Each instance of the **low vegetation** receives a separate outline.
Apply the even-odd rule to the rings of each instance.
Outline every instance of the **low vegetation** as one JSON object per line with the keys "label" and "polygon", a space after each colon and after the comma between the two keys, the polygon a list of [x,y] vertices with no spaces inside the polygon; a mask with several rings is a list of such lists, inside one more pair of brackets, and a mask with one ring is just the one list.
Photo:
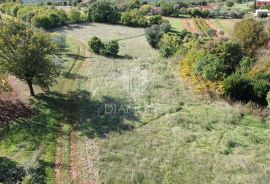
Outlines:
{"label": "low vegetation", "polygon": [[[254,19],[248,16],[238,22],[234,27],[227,22],[237,20],[210,20],[203,17],[242,17],[249,8],[249,3],[240,4],[236,1],[215,2],[188,0],[184,2],[166,1],[114,0],[118,2],[98,0],[87,4],[79,2],[49,2],[44,5],[25,5],[13,3],[1,3],[0,9],[3,14],[0,24],[0,183],[45,184],[78,183],[133,184],[228,183],[269,183],[270,121],[269,107],[270,101],[270,70],[268,44],[270,34],[264,20]],[[30,94],[24,97],[20,95],[29,89]],[[220,24],[226,22],[224,30]],[[172,17],[186,17],[180,20]]]}
{"label": "low vegetation", "polygon": [[93,37],[88,43],[90,50],[97,54],[98,54],[109,57],[116,57],[118,54],[119,50],[119,46],[118,42],[114,40],[112,41],[106,42],[108,43],[104,43],[97,37]]}

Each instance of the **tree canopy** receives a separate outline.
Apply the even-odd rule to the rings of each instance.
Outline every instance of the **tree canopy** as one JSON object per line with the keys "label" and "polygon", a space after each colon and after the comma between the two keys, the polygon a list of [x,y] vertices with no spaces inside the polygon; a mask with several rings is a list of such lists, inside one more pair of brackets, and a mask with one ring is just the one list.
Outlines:
{"label": "tree canopy", "polygon": [[255,57],[257,50],[263,46],[267,44],[268,37],[265,31],[264,27],[261,23],[256,20],[252,18],[248,18],[244,19],[236,25],[234,31],[234,35],[237,40],[241,45],[245,54],[246,54],[251,57]]}
{"label": "tree canopy", "polygon": [[35,95],[33,88],[33,83],[47,90],[49,86],[55,81],[56,77],[59,73],[57,65],[53,61],[56,55],[58,55],[60,51],[57,46],[52,40],[48,33],[38,30],[23,23],[19,21],[12,19],[8,19],[0,22],[0,65],[2,69],[13,75],[19,79],[24,81],[28,84],[31,96]]}

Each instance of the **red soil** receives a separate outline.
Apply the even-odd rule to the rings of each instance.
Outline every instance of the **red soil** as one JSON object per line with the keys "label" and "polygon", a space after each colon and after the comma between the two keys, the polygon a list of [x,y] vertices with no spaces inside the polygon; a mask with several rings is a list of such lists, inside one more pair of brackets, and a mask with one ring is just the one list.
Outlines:
{"label": "red soil", "polygon": [[193,33],[197,33],[198,31],[197,27],[196,26],[193,21],[193,19],[189,18],[185,18],[187,19],[182,19],[180,20],[184,27],[184,28]]}
{"label": "red soil", "polygon": [[17,85],[15,81],[16,79],[13,77],[7,77],[7,82],[9,86],[10,90],[10,92],[1,92],[0,97],[0,127],[5,125],[9,122],[18,118],[26,118],[30,116],[31,116],[32,112],[31,113],[30,107],[28,107],[25,99],[23,94],[22,94],[20,90],[22,90],[19,85]]}

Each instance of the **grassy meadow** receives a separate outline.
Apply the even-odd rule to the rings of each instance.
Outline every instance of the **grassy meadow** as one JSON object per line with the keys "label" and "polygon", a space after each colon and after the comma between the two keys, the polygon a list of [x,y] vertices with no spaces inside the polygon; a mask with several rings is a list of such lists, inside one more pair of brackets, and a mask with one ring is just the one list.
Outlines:
{"label": "grassy meadow", "polygon": [[[29,170],[28,175],[38,177],[45,173],[46,178],[40,178],[39,183],[93,183],[116,184],[166,184],[173,183],[177,184],[214,183],[268,184],[270,179],[269,165],[270,161],[270,134],[269,119],[253,115],[240,104],[230,104],[224,100],[211,98],[206,95],[195,95],[190,87],[179,76],[179,63],[182,58],[161,59],[157,52],[149,46],[144,35],[144,29],[93,23],[68,26],[54,31],[67,37],[67,47],[63,57],[64,63],[61,76],[49,94],[41,94],[32,102],[39,110],[31,119],[19,120],[0,130],[0,158],[8,159],[5,163],[13,162],[12,167],[21,168],[28,168],[29,164],[37,167]],[[119,40],[120,48],[120,56],[116,58],[108,58],[90,53],[87,48],[87,42],[93,36],[97,36],[106,41],[113,40]],[[176,29],[182,29],[182,24],[172,25]]]}

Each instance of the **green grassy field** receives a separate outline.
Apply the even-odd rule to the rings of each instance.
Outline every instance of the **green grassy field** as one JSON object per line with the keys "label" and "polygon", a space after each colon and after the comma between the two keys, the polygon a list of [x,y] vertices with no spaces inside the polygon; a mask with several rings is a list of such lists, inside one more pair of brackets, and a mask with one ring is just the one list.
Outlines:
{"label": "green grassy field", "polygon": [[[67,36],[67,50],[64,56],[65,64],[58,84],[53,88],[53,92],[46,95],[40,95],[35,101],[39,113],[31,119],[14,122],[4,129],[0,130],[0,159],[7,156],[5,163],[14,162],[17,167],[28,165],[33,160],[42,166],[40,170],[34,170],[34,174],[46,174],[45,183],[68,183],[143,184],[220,183],[254,183],[267,184],[270,179],[270,135],[269,118],[257,117],[245,111],[243,106],[239,104],[232,105],[222,100],[214,100],[207,96],[193,95],[192,90],[178,75],[178,64],[181,58],[161,59],[155,50],[150,47],[146,41],[143,29],[130,28],[119,26],[96,24],[86,24],[57,30],[55,31]],[[107,58],[87,52],[87,42],[94,34],[105,40],[118,39],[121,47],[119,58]],[[55,169],[55,159],[60,166]]]}
{"label": "green grassy field", "polygon": [[236,2],[232,8],[234,10],[250,10],[250,8],[253,4],[255,2],[249,2],[247,3],[243,3],[241,4],[237,3]]}
{"label": "green grassy field", "polygon": [[209,19],[210,21],[211,22],[217,27],[221,30],[223,30],[225,34],[226,35],[230,37],[233,35],[233,31],[235,24],[240,20],[234,19]]}
{"label": "green grassy field", "polygon": [[170,23],[172,28],[172,31],[177,32],[178,32],[184,29],[183,25],[182,25],[180,20],[178,19],[180,18],[176,18],[166,17],[163,19],[168,20],[169,20]]}

